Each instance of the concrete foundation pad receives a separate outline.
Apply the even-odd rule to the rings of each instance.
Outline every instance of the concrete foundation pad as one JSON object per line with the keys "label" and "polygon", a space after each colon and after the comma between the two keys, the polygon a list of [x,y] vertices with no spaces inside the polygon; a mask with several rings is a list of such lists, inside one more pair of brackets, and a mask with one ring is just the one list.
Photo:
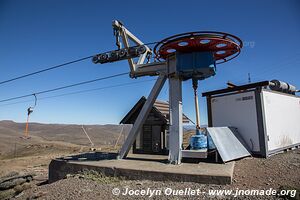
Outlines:
{"label": "concrete foundation pad", "polygon": [[120,176],[135,180],[143,180],[143,179],[159,181],[184,181],[208,184],[231,184],[234,167],[234,162],[230,162],[225,164],[217,164],[200,162],[199,164],[191,163],[184,163],[177,165],[167,164],[165,156],[159,156],[131,155],[126,159],[116,160],[116,154],[108,154],[97,152],[93,152],[93,153],[55,159],[50,162],[49,169],[49,182],[53,182],[64,178],[68,174],[77,173],[84,170],[94,170],[109,176]]}

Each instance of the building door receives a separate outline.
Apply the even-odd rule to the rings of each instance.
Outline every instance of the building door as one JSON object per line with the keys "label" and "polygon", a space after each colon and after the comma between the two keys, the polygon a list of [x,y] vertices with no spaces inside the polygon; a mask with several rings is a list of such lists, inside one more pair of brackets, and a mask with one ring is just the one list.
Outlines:
{"label": "building door", "polygon": [[152,126],[152,151],[155,153],[161,152],[161,126]]}
{"label": "building door", "polygon": [[152,153],[152,126],[150,125],[144,125],[143,128],[143,151],[146,153]]}

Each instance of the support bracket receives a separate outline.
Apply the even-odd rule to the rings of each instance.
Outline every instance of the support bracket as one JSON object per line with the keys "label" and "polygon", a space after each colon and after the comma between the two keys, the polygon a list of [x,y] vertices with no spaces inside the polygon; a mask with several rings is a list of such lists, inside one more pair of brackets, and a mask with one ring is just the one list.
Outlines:
{"label": "support bracket", "polygon": [[[114,20],[112,24],[114,30],[118,30],[122,39],[122,42],[125,48],[129,48],[130,46],[130,41],[137,45],[144,45],[144,43],[134,35],[127,29],[124,27],[122,23],[116,20]],[[145,64],[144,63],[148,54],[152,54],[152,52],[149,47],[145,45],[146,49],[145,53],[141,54],[139,57],[138,61],[136,62],[131,58],[128,59],[128,61],[130,68],[131,74],[133,77],[134,72],[136,71],[137,65]]]}

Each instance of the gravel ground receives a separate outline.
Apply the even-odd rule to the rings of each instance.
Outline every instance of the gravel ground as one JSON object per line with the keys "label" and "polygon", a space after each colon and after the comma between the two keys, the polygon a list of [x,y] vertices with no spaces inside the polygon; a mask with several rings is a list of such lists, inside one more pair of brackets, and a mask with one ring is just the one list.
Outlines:
{"label": "gravel ground", "polygon": [[[143,190],[147,191],[148,187],[158,195],[153,195],[150,199],[239,199],[299,199],[300,185],[300,149],[275,155],[267,159],[257,158],[248,158],[236,161],[234,179],[232,185],[211,185],[199,184],[188,182],[158,182],[145,180],[135,181],[103,176],[93,172],[91,172],[81,175],[70,176],[63,180],[50,184],[45,184],[41,186],[34,186],[18,195],[15,199],[81,199],[85,200],[102,199],[149,199],[149,195],[114,195],[111,191],[124,193],[128,187],[131,191],[139,190]],[[243,195],[236,198],[232,195],[208,195],[209,190],[219,189],[233,190],[233,194],[237,188],[242,189],[247,189],[268,190],[275,189],[279,191],[283,189],[294,191],[297,190],[296,197],[262,196],[255,195],[253,196]],[[171,192],[166,188],[171,188],[174,192],[188,188],[195,190],[199,189],[201,195],[167,195],[163,192]],[[114,190],[114,188],[119,188]]]}

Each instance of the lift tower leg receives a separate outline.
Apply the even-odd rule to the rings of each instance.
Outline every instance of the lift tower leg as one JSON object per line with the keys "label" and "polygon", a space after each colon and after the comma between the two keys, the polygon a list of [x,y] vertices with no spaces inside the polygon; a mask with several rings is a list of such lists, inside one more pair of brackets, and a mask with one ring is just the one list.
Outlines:
{"label": "lift tower leg", "polygon": [[175,77],[170,77],[169,80],[169,100],[170,108],[169,106],[170,112],[170,127],[169,134],[170,132],[169,139],[169,162],[173,164],[180,164],[182,156],[181,152],[182,148],[183,133],[182,118],[182,82],[179,78]]}
{"label": "lift tower leg", "polygon": [[140,131],[150,112],[156,99],[160,92],[167,78],[167,76],[163,74],[161,75],[160,75],[150,93],[144,105],[135,122],[129,133],[129,134],[121,149],[119,156],[120,159],[126,158],[126,157],[136,138],[139,131]]}

